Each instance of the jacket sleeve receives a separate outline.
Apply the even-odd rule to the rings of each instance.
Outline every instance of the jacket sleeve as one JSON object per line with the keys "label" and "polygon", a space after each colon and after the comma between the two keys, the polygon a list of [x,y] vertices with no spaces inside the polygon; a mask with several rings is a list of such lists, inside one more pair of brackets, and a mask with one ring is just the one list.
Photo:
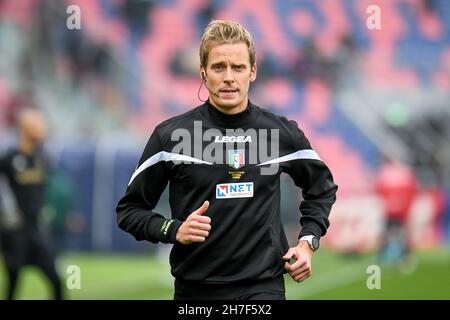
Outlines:
{"label": "jacket sleeve", "polygon": [[152,211],[156,206],[162,193],[166,187],[169,180],[169,175],[164,157],[164,151],[156,128],[148,142],[142,155],[137,167],[130,180],[125,194],[119,201],[116,208],[118,226],[125,231],[131,234],[138,240],[147,240],[154,243],[160,242],[167,243],[175,243],[176,239],[176,233],[182,222],[175,219],[167,219],[162,215]]}
{"label": "jacket sleeve", "polygon": [[291,161],[288,161],[283,164],[283,171],[290,175],[296,185],[302,189],[303,200],[300,205],[300,213],[301,211],[300,223],[302,227],[299,238],[306,235],[313,235],[320,239],[321,236],[325,235],[329,226],[329,216],[332,206],[336,200],[336,194],[338,187],[334,182],[332,174],[327,165],[323,162],[312,148],[308,140],[295,122],[291,121],[291,134],[290,134],[292,150],[295,155]]}

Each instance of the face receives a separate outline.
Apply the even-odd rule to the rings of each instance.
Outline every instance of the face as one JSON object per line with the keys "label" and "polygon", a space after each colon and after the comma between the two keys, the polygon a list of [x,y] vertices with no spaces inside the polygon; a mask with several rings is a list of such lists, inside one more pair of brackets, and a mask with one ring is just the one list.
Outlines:
{"label": "face", "polygon": [[43,115],[38,112],[30,112],[23,116],[21,123],[21,128],[23,133],[26,138],[30,139],[32,142],[37,144],[41,142],[45,139],[47,132],[47,126]]}
{"label": "face", "polygon": [[247,106],[249,86],[251,81],[255,80],[256,76],[256,65],[250,66],[249,51],[246,43],[236,43],[234,44],[222,44],[213,46],[210,50],[208,57],[208,62],[206,68],[201,67],[201,72],[206,72],[206,84],[208,88],[210,102],[221,111],[228,114],[233,114],[241,112],[245,110]]}

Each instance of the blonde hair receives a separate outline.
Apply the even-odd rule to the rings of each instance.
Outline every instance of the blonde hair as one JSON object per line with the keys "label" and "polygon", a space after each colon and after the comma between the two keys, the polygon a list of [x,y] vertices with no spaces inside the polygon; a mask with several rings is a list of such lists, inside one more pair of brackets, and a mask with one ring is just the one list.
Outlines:
{"label": "blonde hair", "polygon": [[243,42],[248,46],[250,64],[251,68],[256,62],[256,54],[252,36],[243,26],[236,22],[219,20],[212,20],[205,29],[202,38],[199,52],[200,58],[200,62],[203,67],[207,66],[209,52],[212,46],[220,44],[233,44]]}

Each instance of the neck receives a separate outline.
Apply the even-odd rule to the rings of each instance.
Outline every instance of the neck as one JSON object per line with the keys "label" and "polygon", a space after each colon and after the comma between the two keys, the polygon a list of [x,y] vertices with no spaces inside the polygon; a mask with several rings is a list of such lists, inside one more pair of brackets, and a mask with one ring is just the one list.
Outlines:
{"label": "neck", "polygon": [[210,97],[209,102],[210,100],[211,105],[212,105],[216,108],[223,113],[228,115],[232,115],[240,113],[246,110],[247,108],[248,103],[248,99],[246,99],[240,104],[236,106],[229,108],[224,108],[216,104],[214,100]]}
{"label": "neck", "polygon": [[232,114],[228,114],[223,112],[216,107],[208,100],[201,109],[207,119],[219,127],[224,128],[242,128],[246,127],[252,123],[258,118],[259,114],[259,109],[254,106],[248,99],[246,108],[242,111],[238,113]]}

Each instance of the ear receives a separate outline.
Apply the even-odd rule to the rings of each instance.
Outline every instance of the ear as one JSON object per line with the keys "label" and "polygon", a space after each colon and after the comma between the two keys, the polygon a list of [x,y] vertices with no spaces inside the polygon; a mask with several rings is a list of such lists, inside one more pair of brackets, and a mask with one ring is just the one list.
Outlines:
{"label": "ear", "polygon": [[257,68],[256,63],[252,66],[250,76],[250,81],[254,81],[256,79],[257,73]]}
{"label": "ear", "polygon": [[206,72],[204,67],[202,66],[200,66],[200,72],[202,80],[202,81],[206,81]]}

